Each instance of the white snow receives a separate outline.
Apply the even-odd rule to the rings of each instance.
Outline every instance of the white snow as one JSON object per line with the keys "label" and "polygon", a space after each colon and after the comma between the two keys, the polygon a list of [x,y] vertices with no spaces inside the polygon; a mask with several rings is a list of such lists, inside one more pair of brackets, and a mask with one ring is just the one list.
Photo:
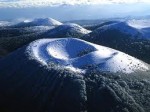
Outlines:
{"label": "white snow", "polygon": [[110,48],[94,44],[79,39],[71,38],[64,38],[58,39],[41,39],[33,42],[27,47],[27,51],[32,59],[39,61],[42,64],[47,66],[48,67],[52,63],[59,66],[73,71],[80,72],[85,72],[88,67],[97,67],[98,70],[105,71],[114,72],[112,73],[120,72],[127,73],[131,73],[137,70],[145,71],[149,69],[147,65],[141,61],[137,59],[119,51],[111,49]]}
{"label": "white snow", "polygon": [[65,25],[67,26],[65,27],[71,27],[71,30],[72,32],[77,31],[82,33],[83,34],[87,34],[91,32],[91,31],[84,28],[77,24],[73,23],[69,23]]}
{"label": "white snow", "polygon": [[136,28],[141,34],[143,38],[144,37],[146,39],[150,39],[150,20],[148,19],[141,19],[137,20],[130,20],[127,22],[129,26]]}
{"label": "white snow", "polygon": [[107,31],[110,30],[116,30],[128,35],[131,35],[129,36],[139,38],[146,39],[150,39],[150,21],[146,20],[131,20],[124,22],[118,21],[118,22],[107,25],[105,25],[97,29],[96,31],[101,32]]}
{"label": "white snow", "polygon": [[6,21],[0,21],[0,27],[5,26],[9,26],[13,23]]}
{"label": "white snow", "polygon": [[139,34],[139,33],[138,29],[134,28],[135,27],[130,26],[125,22],[118,21],[118,22],[108,25],[106,25],[102,27],[101,26],[98,30],[102,31],[101,32],[109,30],[114,30],[115,29],[123,33],[130,34],[128,35],[135,36]]}
{"label": "white snow", "polygon": [[[87,34],[91,32],[91,31],[84,28],[77,24],[73,23],[69,23],[61,25],[60,25],[57,30],[62,31],[68,29],[69,29],[70,32],[74,33],[78,32],[82,34]],[[54,32],[56,33],[59,31]]]}
{"label": "white snow", "polygon": [[50,18],[37,18],[39,19],[30,20],[26,20],[19,24],[31,24],[32,25],[33,24],[39,26],[55,26],[62,25],[62,23],[54,19]]}
{"label": "white snow", "polygon": [[50,30],[50,33],[49,31],[47,35],[52,35],[59,34],[59,32],[61,36],[63,34],[60,33],[66,33],[66,32],[76,34],[84,34],[82,35],[90,33],[91,31],[84,28],[79,25],[73,23],[69,23],[67,24],[59,25],[59,26],[52,30]]}
{"label": "white snow", "polygon": [[129,26],[131,26],[138,29],[149,28],[150,26],[150,20],[148,19],[138,19],[140,20],[132,19],[134,20],[130,20],[127,22]]}

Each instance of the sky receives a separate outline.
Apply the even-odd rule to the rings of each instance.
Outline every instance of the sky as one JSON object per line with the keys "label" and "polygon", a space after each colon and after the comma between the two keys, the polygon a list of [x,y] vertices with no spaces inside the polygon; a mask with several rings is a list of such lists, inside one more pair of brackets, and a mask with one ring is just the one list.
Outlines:
{"label": "sky", "polygon": [[126,4],[135,3],[150,3],[150,0],[0,0],[0,6],[1,8],[4,7],[2,8],[6,7],[4,8],[9,7],[15,7],[19,8],[26,7],[37,7],[52,6],[65,4],[72,5],[80,5],[95,4],[123,4],[128,3]]}
{"label": "sky", "polygon": [[39,18],[52,17],[52,18],[64,21],[67,20],[71,20],[90,19],[96,19],[107,18],[122,17],[137,16],[141,16],[150,15],[150,0],[0,0],[0,20],[13,19],[18,19],[35,18]]}

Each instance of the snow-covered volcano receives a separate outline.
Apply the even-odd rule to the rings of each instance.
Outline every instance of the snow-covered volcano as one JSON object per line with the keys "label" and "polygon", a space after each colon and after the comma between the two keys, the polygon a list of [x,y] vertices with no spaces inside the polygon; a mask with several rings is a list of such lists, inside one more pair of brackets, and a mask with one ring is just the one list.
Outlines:
{"label": "snow-covered volcano", "polygon": [[134,39],[149,39],[150,35],[149,30],[150,32],[150,24],[148,21],[140,20],[139,21],[137,20],[133,21],[135,20],[131,20],[127,21],[122,21],[124,22],[120,21],[116,22],[106,25],[103,26],[95,30],[94,32],[104,33],[106,32],[108,33],[110,31],[115,31],[116,34],[118,31],[118,35],[120,33],[122,33],[123,36],[126,35],[133,38]]}
{"label": "snow-covered volcano", "polygon": [[71,23],[67,23],[69,24],[64,24],[57,27],[51,30],[50,30],[44,34],[42,35],[47,36],[56,37],[56,38],[60,37],[64,36],[62,37],[69,36],[82,36],[91,32],[91,31],[84,28],[77,24]]}
{"label": "snow-covered volcano", "polygon": [[54,19],[50,18],[37,18],[37,19],[26,21],[24,21],[15,25],[15,27],[22,27],[35,26],[55,26],[62,25],[62,23]]}
{"label": "snow-covered volcano", "polygon": [[38,18],[40,19],[36,19],[32,21],[33,24],[42,25],[56,26],[55,25],[57,26],[58,25],[62,25],[62,23],[54,19],[50,18]]}
{"label": "snow-covered volcano", "polygon": [[[0,29],[0,48],[5,50],[9,52],[8,53],[13,51],[24,45],[28,44],[33,41],[38,39],[45,38],[57,38],[72,37],[79,38],[86,34],[92,32],[76,24],[65,24],[57,26],[30,26],[31,24],[28,25],[23,27],[22,25],[19,27],[15,26],[17,27],[11,28],[6,28]],[[0,55],[2,55],[3,57],[3,55],[0,51]],[[7,37],[9,38],[4,38]],[[27,27],[28,26],[30,27]]]}
{"label": "snow-covered volcano", "polygon": [[102,46],[90,43],[79,39],[71,38],[64,38],[60,39],[43,39],[32,42],[27,48],[27,52],[29,53],[31,59],[37,60],[38,61],[42,64],[48,66],[50,66],[52,63],[59,66],[60,67],[66,68],[75,71],[84,72],[88,67],[96,68],[99,70],[105,71],[109,71],[114,73],[118,72],[129,73],[136,71],[136,70],[145,71],[149,69],[148,66],[139,60],[119,51],[115,50]]}
{"label": "snow-covered volcano", "polygon": [[[64,38],[60,39],[43,39],[37,40],[15,51],[9,55],[4,58],[0,59],[0,91],[0,110],[6,110],[6,112],[82,112],[80,111],[101,112],[119,111],[123,112],[125,109],[134,112],[144,112],[143,109],[149,110],[150,100],[146,97],[150,95],[149,90],[150,85],[149,81],[150,79],[149,70],[149,66],[141,61],[121,52],[102,46],[90,43],[79,39],[71,38]],[[96,68],[101,72],[95,70],[92,72],[90,68],[89,71],[86,71],[89,67]],[[110,72],[104,73],[100,71],[108,71]],[[127,73],[132,73],[129,75],[125,74]],[[133,72],[137,70],[140,72]],[[142,97],[145,100],[141,100]],[[87,103],[90,104],[87,107]],[[145,104],[144,106],[139,104]],[[135,96],[141,96],[141,97],[137,97]],[[120,72],[122,73],[115,73]]]}
{"label": "snow-covered volcano", "polygon": [[119,22],[118,20],[118,22],[107,25],[105,25],[97,29],[96,32],[103,32],[111,30],[115,30],[125,34],[133,37],[140,36],[141,36],[139,30],[129,25],[125,22]]}
{"label": "snow-covered volcano", "polygon": [[113,22],[108,24],[107,23],[105,24],[99,25],[100,27],[94,30],[90,33],[82,37],[82,39],[93,43],[109,47],[121,51],[139,59],[140,59],[148,63],[150,63],[150,57],[148,53],[150,52],[150,28],[146,27],[147,28],[138,29],[140,28],[135,27],[135,24],[139,24],[139,23],[134,23],[134,26],[130,24],[126,21],[127,22],[118,21],[117,22]]}

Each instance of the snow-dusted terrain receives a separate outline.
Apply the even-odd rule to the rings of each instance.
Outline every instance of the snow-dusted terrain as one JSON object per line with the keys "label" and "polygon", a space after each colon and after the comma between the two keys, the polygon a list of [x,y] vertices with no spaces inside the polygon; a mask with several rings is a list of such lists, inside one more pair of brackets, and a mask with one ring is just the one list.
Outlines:
{"label": "snow-dusted terrain", "polygon": [[148,21],[144,20],[131,20],[127,21],[119,21],[111,24],[105,25],[95,30],[98,32],[101,32],[102,33],[106,31],[113,30],[115,30],[127,35],[128,35],[133,38],[136,39],[137,37],[141,39],[150,39],[150,32],[149,34],[150,30],[150,22],[147,20]]}
{"label": "snow-dusted terrain", "polygon": [[83,39],[90,42],[101,45],[106,46],[111,48],[116,49],[123,52],[128,54],[141,60],[142,60],[147,63],[150,63],[150,27],[149,20],[118,20],[113,22],[111,21],[107,21],[103,23],[96,26],[90,27],[86,27],[87,29],[91,29],[92,31],[92,32],[82,37],[82,39]]}
{"label": "snow-dusted terrain", "polygon": [[91,32],[91,31],[84,28],[77,24],[71,23],[67,23],[69,24],[65,24],[62,28],[62,29],[66,29],[70,28],[71,33],[72,32],[77,31],[83,34],[87,34]]}
{"label": "snow-dusted terrain", "polygon": [[150,20],[148,19],[140,19],[138,20],[135,19],[127,21],[128,25],[138,29],[149,28],[150,26]]}
{"label": "snow-dusted terrain", "polygon": [[139,29],[139,31],[144,38],[149,39],[150,39],[150,20],[149,19],[147,20],[130,20],[127,22],[129,26],[136,28],[138,31]]}
{"label": "snow-dusted terrain", "polygon": [[42,39],[34,41],[28,45],[25,46],[18,49],[6,56],[0,59],[0,91],[0,111],[9,112],[150,112],[150,100],[148,97],[150,94],[150,76],[149,65],[139,60],[119,51],[106,47],[90,43],[79,39],[71,38],[56,38],[52,39]]}
{"label": "snow-dusted terrain", "polygon": [[23,27],[34,26],[55,26],[62,25],[62,23],[54,19],[50,18],[36,18],[38,19],[30,20],[26,21],[26,20],[22,22],[15,25],[15,27],[20,27],[25,26]]}
{"label": "snow-dusted terrain", "polygon": [[105,71],[109,71],[114,73],[119,72],[127,73],[131,73],[138,70],[142,71],[146,71],[149,69],[147,65],[137,59],[130,56],[126,54],[109,48],[102,46],[90,43],[79,39],[71,38],[64,38],[60,39],[43,39],[33,42],[28,46],[27,51],[30,55],[31,58],[36,60],[45,65],[48,66],[52,63],[56,64],[64,68],[67,68],[74,71],[83,72],[89,67],[98,67],[99,70]]}
{"label": "snow-dusted terrain", "polygon": [[50,36],[57,35],[59,37],[60,36],[64,36],[68,34],[70,34],[68,36],[72,34],[77,35],[84,35],[90,33],[91,31],[84,28],[77,24],[71,23],[66,23],[68,24],[64,24],[59,26],[52,30],[51,30],[44,35]]}
{"label": "snow-dusted terrain", "polygon": [[54,28],[56,27],[53,26],[34,26],[30,27],[22,28],[22,31],[25,32],[35,32],[33,33],[40,32],[45,32]]}
{"label": "snow-dusted terrain", "polygon": [[54,19],[50,18],[43,18],[39,19],[36,19],[30,22],[33,22],[31,23],[38,25],[36,26],[45,25],[53,26],[58,25],[62,25],[62,23]]}
{"label": "snow-dusted terrain", "polygon": [[12,25],[10,24],[13,24],[7,21],[0,21],[0,27]]}
{"label": "snow-dusted terrain", "polygon": [[[33,41],[37,39],[46,38],[57,38],[70,37],[74,37],[79,38],[86,34],[90,33],[91,31],[84,28],[79,25],[72,23],[63,24],[55,20],[48,18],[49,19],[45,18],[47,19],[36,19],[33,21],[29,21],[29,20],[22,23],[21,23],[7,27],[1,28],[0,31],[0,49],[4,50],[2,51],[7,51],[5,54],[9,53],[24,45],[28,44]],[[4,53],[0,52],[0,56],[4,57]],[[35,23],[37,24],[32,24]]]}
{"label": "snow-dusted terrain", "polygon": [[118,20],[118,22],[107,25],[105,25],[97,29],[98,31],[102,32],[110,30],[117,30],[121,32],[131,36],[134,37],[140,35],[139,30],[138,30],[135,28],[130,26],[125,22],[119,22]]}
{"label": "snow-dusted terrain", "polygon": [[149,38],[149,23],[142,21],[105,21],[100,24],[97,20],[96,25],[84,28],[78,24],[70,23],[62,23],[49,18],[44,19],[27,20],[16,25],[11,25],[1,21],[0,26],[8,26],[6,27],[1,27],[0,32],[0,100],[0,112],[150,112],[150,65],[148,64],[150,59],[150,42],[147,38],[145,41],[145,37]]}

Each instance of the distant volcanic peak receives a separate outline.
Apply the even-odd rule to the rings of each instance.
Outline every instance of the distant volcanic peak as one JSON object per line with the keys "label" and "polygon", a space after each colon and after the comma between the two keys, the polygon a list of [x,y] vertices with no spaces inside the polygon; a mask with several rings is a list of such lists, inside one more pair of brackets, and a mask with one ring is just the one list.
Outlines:
{"label": "distant volcanic peak", "polygon": [[91,32],[91,31],[86,29],[79,25],[74,23],[66,23],[68,24],[64,24],[57,27],[56,29],[60,31],[63,30],[61,31],[68,30],[70,32],[74,33],[79,32],[77,33],[87,34]]}
{"label": "distant volcanic peak", "polygon": [[101,32],[109,30],[117,30],[123,33],[128,34],[132,36],[135,36],[139,34],[139,30],[131,26],[127,23],[125,22],[120,22],[122,21],[114,23],[107,25],[105,25],[97,29],[97,31],[101,31]]}
{"label": "distant volcanic peak", "polygon": [[62,23],[54,19],[50,18],[39,18],[32,21],[32,22],[36,24],[43,25],[62,25]]}
{"label": "distant volcanic peak", "polygon": [[72,36],[76,35],[80,36],[79,35],[81,36],[89,33],[92,32],[76,24],[71,24],[73,23],[70,24],[66,24],[60,25],[53,29],[54,30],[49,30],[45,35],[53,36],[54,35],[59,35],[60,36],[65,35],[69,36],[72,35],[70,36],[74,35]]}
{"label": "distant volcanic peak", "polygon": [[30,20],[25,20],[22,22],[17,24],[16,26],[24,26],[22,27],[28,26],[26,27],[31,26],[58,26],[64,24],[60,22],[51,18],[36,18],[38,19]]}
{"label": "distant volcanic peak", "polygon": [[80,72],[84,73],[88,67],[97,68],[99,69],[97,70],[107,71],[117,73],[115,72],[131,73],[137,70],[144,71],[148,70],[149,68],[142,62],[128,55],[118,51],[102,46],[101,46],[84,41],[79,39],[71,38],[62,38],[60,39],[43,39],[32,42],[27,48],[30,58],[39,61],[42,65],[46,65],[48,67],[52,67],[51,64],[53,64],[61,68],[65,68],[76,72]]}
{"label": "distant volcanic peak", "polygon": [[63,29],[63,27],[68,29],[72,32],[76,31],[82,33],[83,34],[87,34],[91,32],[91,31],[84,28],[77,24],[73,23],[66,23],[68,24],[64,24],[62,27]]}

